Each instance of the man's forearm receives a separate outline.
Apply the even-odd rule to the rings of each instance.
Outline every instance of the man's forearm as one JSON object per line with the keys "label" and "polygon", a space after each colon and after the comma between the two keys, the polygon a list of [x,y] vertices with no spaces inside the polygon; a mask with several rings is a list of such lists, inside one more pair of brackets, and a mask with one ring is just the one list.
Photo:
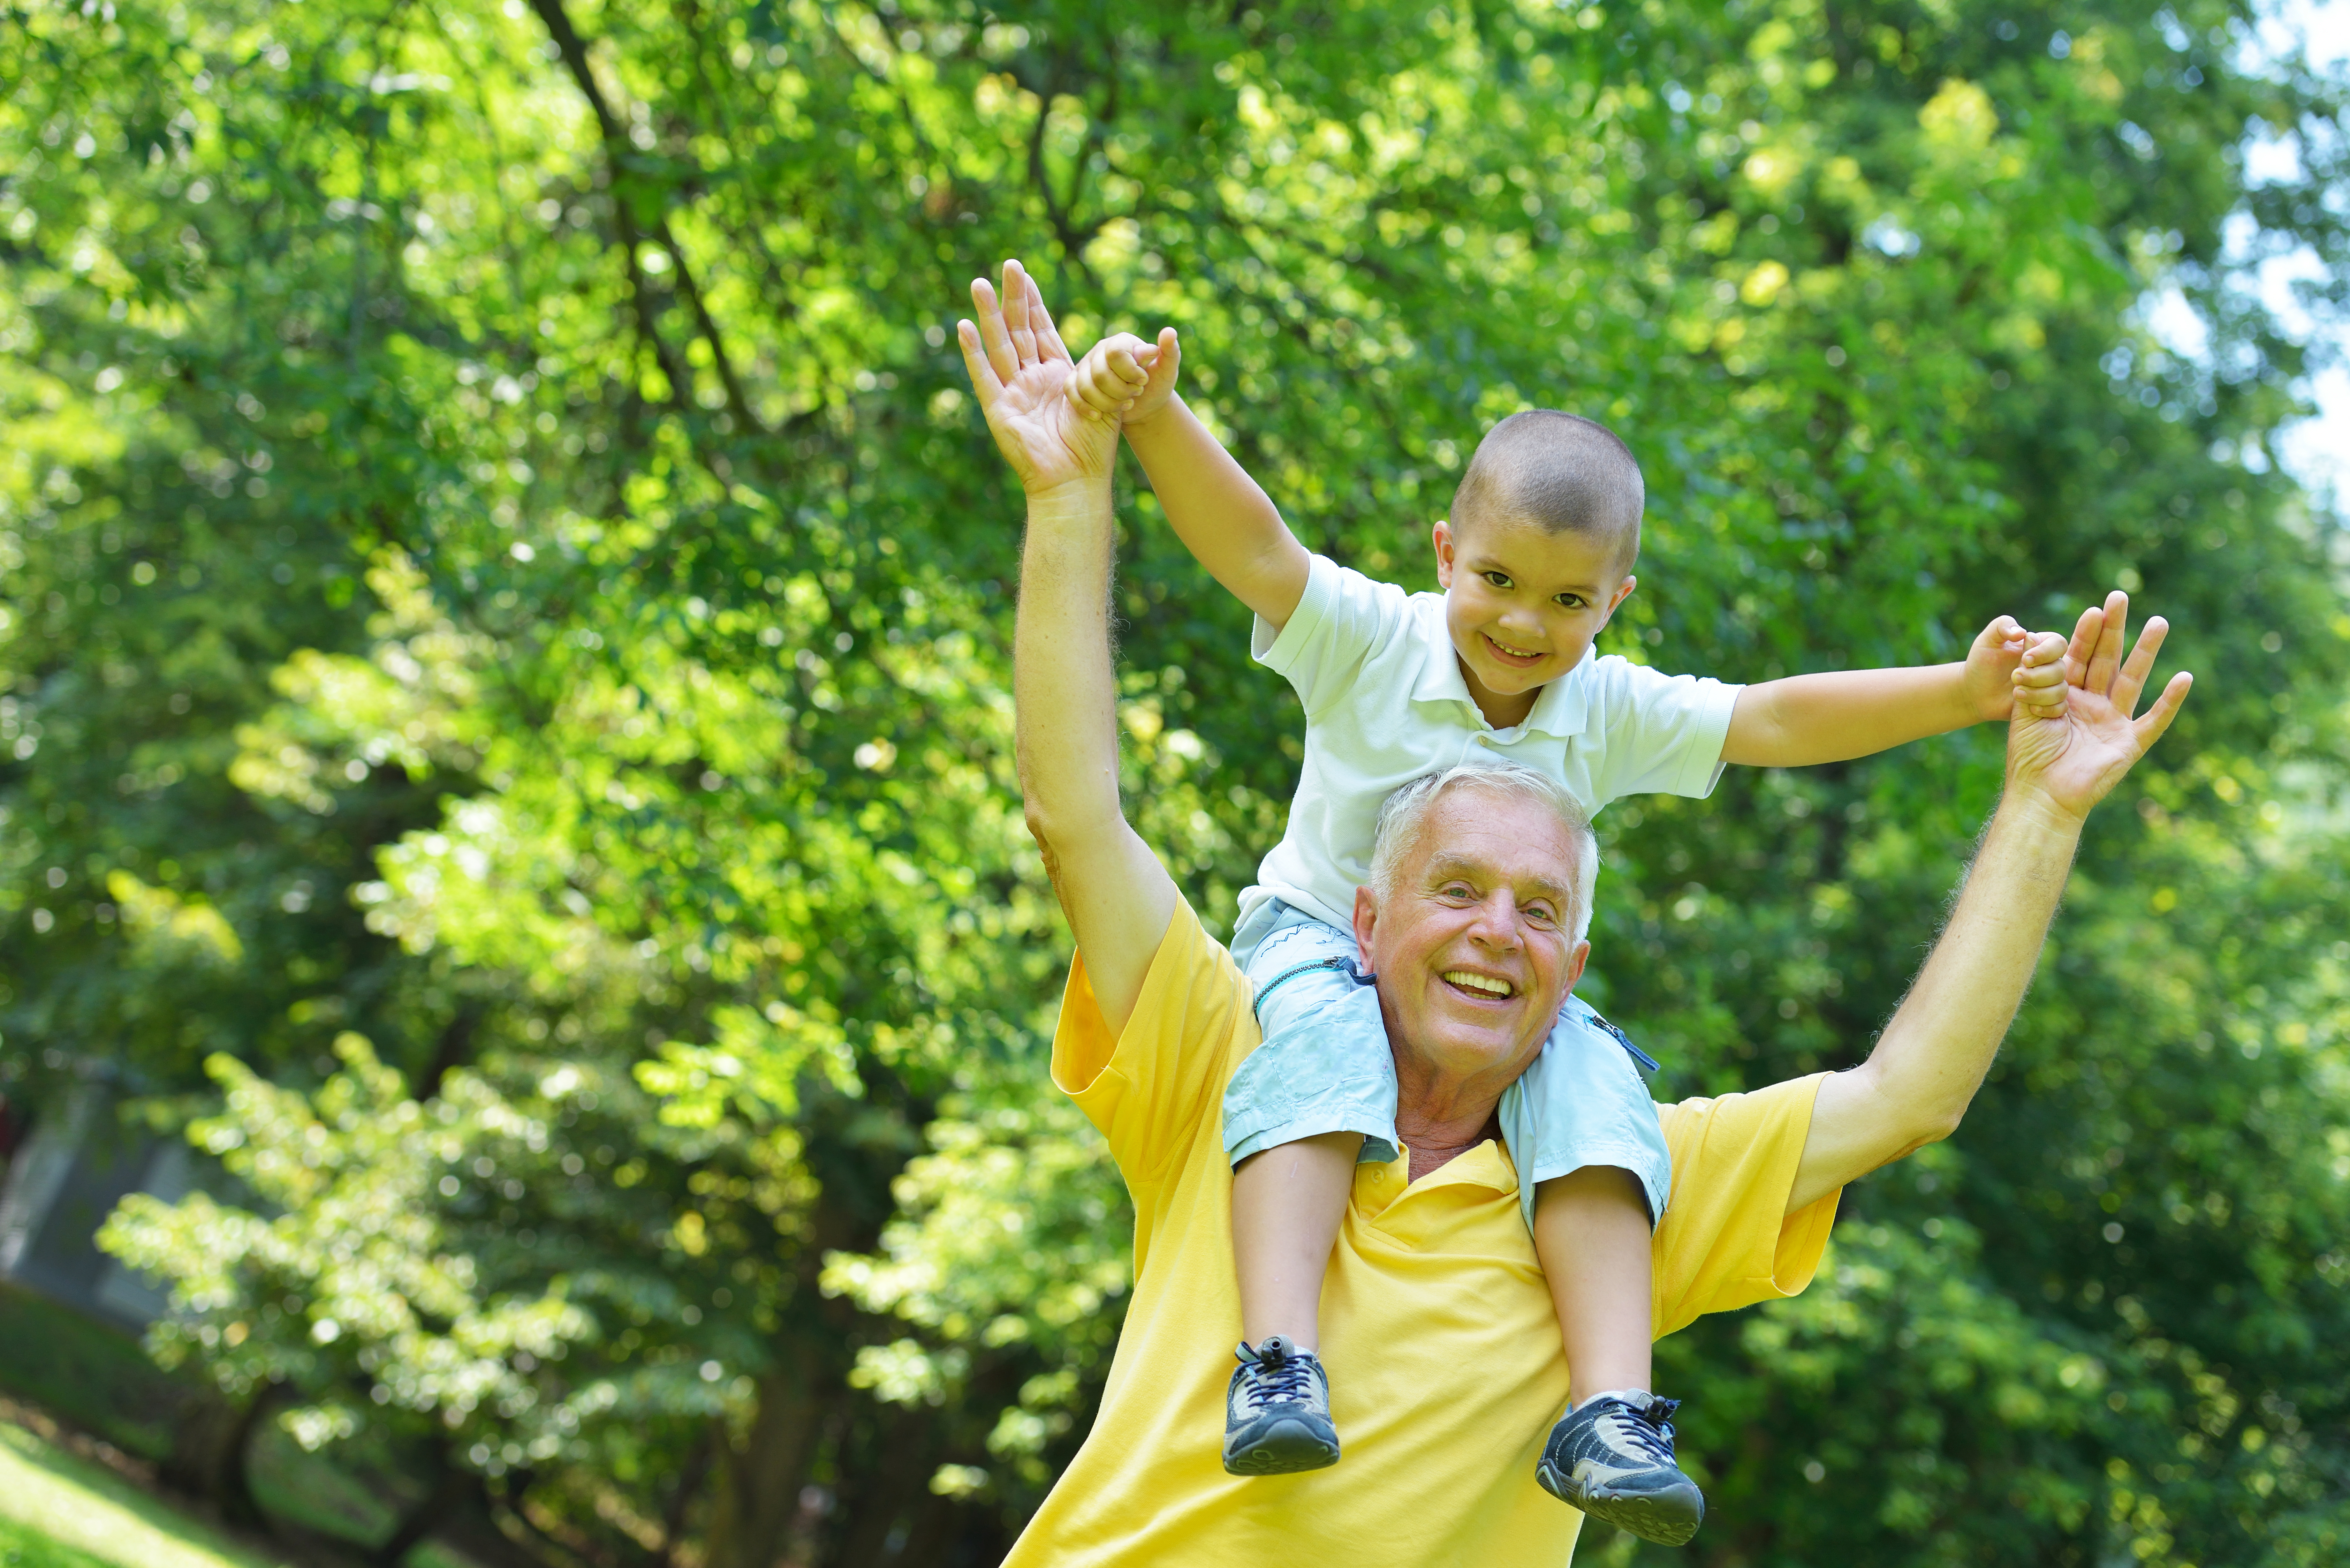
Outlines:
{"label": "man's forearm", "polygon": [[1177,395],[1147,421],[1125,427],[1126,439],[1144,469],[1175,533],[1217,581],[1276,628],[1284,624],[1305,593],[1308,555],[1287,528],[1270,498]]}
{"label": "man's forearm", "polygon": [[2011,793],[1995,815],[1945,929],[1911,990],[1865,1064],[1825,1079],[1815,1103],[1812,1127],[1789,1206],[1791,1211],[1953,1130],[1982,1082],[2032,980],[2049,927],[2067,883],[2081,825],[2033,792]]}
{"label": "man's forearm", "polygon": [[1982,718],[1965,700],[1963,662],[1939,665],[1810,674],[1746,687],[1740,694],[1723,752],[1723,761],[1745,765],[1783,767],[1814,765],[1866,756],[1922,738],[1970,725]]}
{"label": "man's forearm", "polygon": [[1112,552],[1110,490],[1106,477],[1030,495],[1014,655],[1017,763],[1027,816],[1085,961],[1097,1003],[1113,1030],[1120,1029],[1133,1008],[1177,901],[1173,882],[1124,818],[1119,795],[1117,691],[1109,637],[1108,591]]}

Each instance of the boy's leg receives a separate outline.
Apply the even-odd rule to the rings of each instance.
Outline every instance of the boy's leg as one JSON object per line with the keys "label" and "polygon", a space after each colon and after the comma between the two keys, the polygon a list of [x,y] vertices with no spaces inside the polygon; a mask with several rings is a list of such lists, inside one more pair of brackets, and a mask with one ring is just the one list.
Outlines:
{"label": "boy's leg", "polygon": [[1352,935],[1278,906],[1274,919],[1244,921],[1234,951],[1253,982],[1263,1042],[1234,1071],[1223,1104],[1223,1141],[1234,1166],[1232,1222],[1244,1334],[1227,1400],[1224,1467],[1236,1475],[1287,1473],[1336,1463],[1340,1448],[1329,1411],[1329,1383],[1318,1355],[1318,1298],[1360,1158],[1395,1158],[1393,1068],[1373,991],[1357,984]]}
{"label": "boy's leg", "polygon": [[1692,1537],[1703,1517],[1703,1493],[1677,1468],[1669,1417],[1678,1406],[1649,1392],[1652,1298],[1652,1226],[1670,1195],[1670,1161],[1652,1102],[1623,1040],[1572,997],[1542,1054],[1504,1098],[1501,1121],[1522,1175],[1522,1199],[1553,1295],[1569,1362],[1571,1402],[1544,1445],[1536,1480],[1549,1491],[1589,1514],[1649,1541],[1678,1546]]}
{"label": "boy's leg", "polygon": [[1646,1198],[1638,1179],[1622,1168],[1593,1165],[1538,1184],[1534,1231],[1535,1249],[1554,1298],[1570,1372],[1570,1400],[1577,1406],[1607,1390],[1648,1388],[1651,1380],[1652,1235]]}
{"label": "boy's leg", "polygon": [[1339,1131],[1304,1138],[1249,1155],[1235,1168],[1232,1190],[1232,1227],[1244,1339],[1253,1343],[1279,1334],[1304,1350],[1319,1352],[1318,1303],[1324,1278],[1351,1190],[1363,1134]]}

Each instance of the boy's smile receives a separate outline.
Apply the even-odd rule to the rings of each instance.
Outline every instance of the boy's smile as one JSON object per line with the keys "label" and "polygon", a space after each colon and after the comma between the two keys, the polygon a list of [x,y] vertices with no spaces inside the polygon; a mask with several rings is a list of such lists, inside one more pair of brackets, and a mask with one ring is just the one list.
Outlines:
{"label": "boy's smile", "polygon": [[1516,515],[1486,515],[1458,530],[1442,521],[1433,528],[1440,582],[1446,590],[1446,624],[1467,685],[1488,723],[1505,729],[1525,722],[1544,685],[1571,670],[1585,656],[1597,633],[1637,583],[1622,571],[1617,541],[1584,533],[1555,532]]}

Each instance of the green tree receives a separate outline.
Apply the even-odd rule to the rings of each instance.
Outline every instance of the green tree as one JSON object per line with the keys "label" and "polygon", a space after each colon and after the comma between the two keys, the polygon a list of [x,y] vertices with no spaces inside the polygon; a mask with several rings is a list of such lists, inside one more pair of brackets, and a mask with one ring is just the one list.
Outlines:
{"label": "green tree", "polygon": [[[1483,426],[1528,402],[1587,410],[1627,433],[1651,481],[1648,560],[1610,648],[1728,679],[1943,656],[1998,611],[2051,623],[2111,581],[2144,593],[2205,685],[2151,774],[2103,819],[2011,1054],[1959,1139],[1854,1191],[1833,1267],[1805,1299],[1680,1335],[1665,1352],[1715,1504],[1708,1561],[2324,1563],[2341,1545],[2345,1161],[2340,781],[2349,642],[2336,531],[2269,462],[2302,354],[2239,286],[2230,227],[2345,263],[2340,83],[2242,65],[2241,6],[1868,5],[1149,7],[230,4],[200,12],[20,7],[0,36],[0,391],[8,411],[0,722],[0,1023],[12,1096],[103,1065],[224,1159],[239,1188],[119,1215],[109,1243],[173,1281],[184,1310],[156,1338],[317,1443],[361,1427],[394,1436],[520,1554],[617,1563],[694,1542],[707,1563],[993,1560],[1082,1432],[1122,1296],[1125,1210],[1091,1140],[1044,1083],[1043,1044],[1067,945],[1022,829],[1005,759],[1012,493],[970,407],[948,332],[969,276],[1015,253],[1047,273],[1069,333],[1177,324],[1200,404],[1316,548],[1421,587],[1425,531]],[[1672,1092],[1710,1092],[1851,1060],[1898,994],[1999,776],[1991,737],[1965,734],[1858,765],[1731,779],[1711,802],[1630,802],[1610,812],[1592,999],[1666,1058]],[[1245,657],[1245,624],[1135,494],[1123,585],[1130,784],[1142,827],[1214,921],[1277,831],[1299,726]],[[2211,324],[2210,357],[2181,361],[2147,336],[2141,301],[2175,286]],[[2304,133],[2298,178],[2251,187],[2236,151],[2251,121]]]}

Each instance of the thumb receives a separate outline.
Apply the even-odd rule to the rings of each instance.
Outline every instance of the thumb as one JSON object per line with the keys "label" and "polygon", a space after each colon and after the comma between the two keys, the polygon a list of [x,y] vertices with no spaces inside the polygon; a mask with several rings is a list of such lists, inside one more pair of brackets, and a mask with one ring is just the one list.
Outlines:
{"label": "thumb", "polygon": [[1180,358],[1180,340],[1175,327],[1162,327],[1151,354],[1149,390],[1159,391],[1172,386],[1178,375]]}

